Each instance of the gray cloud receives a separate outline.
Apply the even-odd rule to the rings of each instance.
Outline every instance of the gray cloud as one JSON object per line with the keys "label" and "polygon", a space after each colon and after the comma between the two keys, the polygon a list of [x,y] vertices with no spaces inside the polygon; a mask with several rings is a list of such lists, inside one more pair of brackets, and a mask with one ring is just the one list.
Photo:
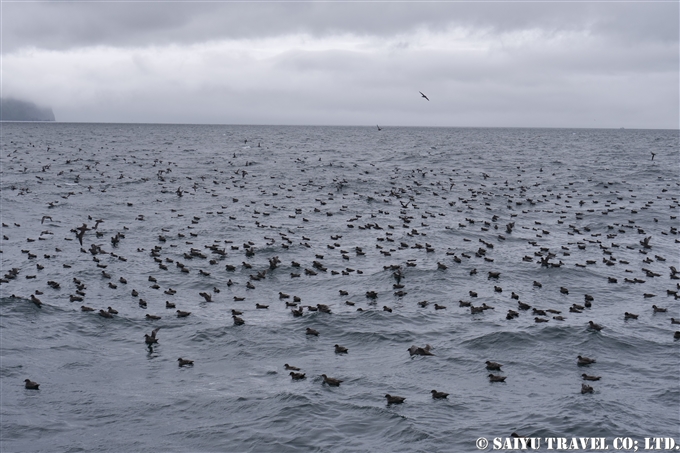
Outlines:
{"label": "gray cloud", "polygon": [[7,3],[3,5],[3,52],[9,52],[23,46],[57,49],[96,45],[135,46],[195,43],[218,39],[259,37],[295,33],[306,33],[316,36],[347,33],[386,36],[422,27],[436,31],[455,26],[487,29],[494,33],[536,28],[553,31],[566,30],[585,30],[597,34],[608,34],[627,41],[652,40],[676,41],[678,36],[678,3],[554,3],[550,2],[532,3],[501,2],[497,3],[439,3],[421,2],[399,3],[204,3],[197,2],[169,3],[160,1],[143,3],[83,2]]}
{"label": "gray cloud", "polygon": [[[669,3],[327,3],[70,3],[3,3],[3,93],[53,106],[60,121],[163,122],[289,124],[376,124],[450,126],[641,127],[678,127],[678,3]],[[431,103],[419,98],[418,90],[428,93]]]}

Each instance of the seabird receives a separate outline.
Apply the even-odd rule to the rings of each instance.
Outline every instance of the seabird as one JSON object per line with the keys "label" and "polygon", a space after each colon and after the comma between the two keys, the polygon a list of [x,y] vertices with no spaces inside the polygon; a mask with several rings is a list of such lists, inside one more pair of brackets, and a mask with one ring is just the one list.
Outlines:
{"label": "seabird", "polygon": [[327,384],[331,386],[339,386],[343,381],[341,380],[329,377],[325,374],[322,374],[321,377],[323,377],[323,383]]}
{"label": "seabird", "polygon": [[583,373],[582,376],[583,380],[592,381],[597,381],[601,379],[601,377],[599,376],[593,376]]}
{"label": "seabird", "polygon": [[78,239],[81,246],[83,245],[82,240],[85,233],[89,229],[85,223],[82,223],[84,224],[80,227],[76,228],[77,231],[76,235]]}
{"label": "seabird", "polygon": [[42,302],[41,300],[36,297],[34,296],[36,295],[31,294],[30,297],[31,302],[32,302],[39,308],[41,308]]}
{"label": "seabird", "polygon": [[590,322],[589,320],[589,328],[594,330],[598,331],[602,330],[603,327],[600,325],[595,323],[591,320]]}
{"label": "seabird", "polygon": [[426,95],[419,91],[419,94],[420,92],[422,98],[424,98],[429,101],[429,99]]}
{"label": "seabird", "polygon": [[501,370],[502,365],[496,362],[488,361],[486,361],[486,367],[488,370],[492,370],[499,371]]}
{"label": "seabird", "polygon": [[292,378],[294,380],[300,380],[305,379],[305,373],[297,373],[293,371],[292,370],[289,374]]}
{"label": "seabird", "polygon": [[150,346],[154,344],[158,343],[158,339],[156,337],[157,332],[159,331],[160,327],[155,329],[154,329],[151,334],[152,335],[145,334],[145,343]]}
{"label": "seabird", "polygon": [[410,356],[417,355],[429,356],[433,356],[434,354],[430,352],[431,348],[429,344],[424,347],[418,347],[414,345],[407,349],[409,352]]}
{"label": "seabird", "polygon": [[386,394],[385,397],[387,399],[387,403],[388,405],[393,404],[400,404],[404,402],[406,398],[405,397],[397,396],[393,396],[389,394]]}
{"label": "seabird", "polygon": [[335,349],[335,353],[348,353],[348,349],[345,347],[344,347],[337,344],[334,345]]}
{"label": "seabird", "polygon": [[589,365],[593,363],[596,363],[596,361],[597,360],[586,357],[580,356],[577,356],[578,361],[578,365]]}
{"label": "seabird", "polygon": [[32,381],[29,379],[25,379],[25,388],[28,389],[35,390],[39,390],[39,384],[36,382]]}
{"label": "seabird", "polygon": [[431,389],[432,398],[435,399],[445,399],[447,398],[449,394],[444,392],[439,392],[433,389],[432,391]]}
{"label": "seabird", "polygon": [[187,366],[188,365],[192,365],[192,367],[194,362],[195,361],[186,359],[178,358],[179,367]]}

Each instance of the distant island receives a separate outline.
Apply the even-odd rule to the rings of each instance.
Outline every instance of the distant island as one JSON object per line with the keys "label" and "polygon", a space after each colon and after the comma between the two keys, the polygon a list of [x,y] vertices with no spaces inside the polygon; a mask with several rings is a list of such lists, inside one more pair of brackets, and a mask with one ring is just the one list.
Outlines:
{"label": "distant island", "polygon": [[56,121],[51,107],[42,108],[31,102],[30,102],[7,98],[8,99],[2,98],[0,101],[0,121]]}

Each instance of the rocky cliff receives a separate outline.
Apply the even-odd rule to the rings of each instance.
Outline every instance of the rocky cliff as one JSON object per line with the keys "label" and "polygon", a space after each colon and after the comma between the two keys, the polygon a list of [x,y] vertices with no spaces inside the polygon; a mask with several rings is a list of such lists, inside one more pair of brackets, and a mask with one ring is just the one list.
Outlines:
{"label": "rocky cliff", "polygon": [[7,98],[7,99],[0,99],[0,120],[5,121],[55,121],[55,117],[51,108],[42,108],[30,102]]}

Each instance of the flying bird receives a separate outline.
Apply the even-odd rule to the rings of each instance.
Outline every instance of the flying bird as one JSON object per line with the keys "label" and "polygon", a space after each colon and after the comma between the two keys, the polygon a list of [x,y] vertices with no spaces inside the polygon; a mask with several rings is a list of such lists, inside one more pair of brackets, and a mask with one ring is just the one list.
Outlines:
{"label": "flying bird", "polygon": [[80,227],[74,229],[78,232],[76,232],[76,236],[79,241],[79,242],[82,247],[82,240],[84,235],[86,231],[90,230],[85,223]]}
{"label": "flying bird", "polygon": [[158,343],[158,338],[157,340],[156,335],[160,328],[157,328],[153,330],[151,335],[145,334],[145,343],[150,346],[154,344]]}
{"label": "flying bird", "polygon": [[421,98],[422,97],[429,101],[429,99],[426,95],[421,92],[418,92],[421,94]]}
{"label": "flying bird", "polygon": [[378,131],[381,131],[382,130],[379,126],[378,124],[377,127]]}

